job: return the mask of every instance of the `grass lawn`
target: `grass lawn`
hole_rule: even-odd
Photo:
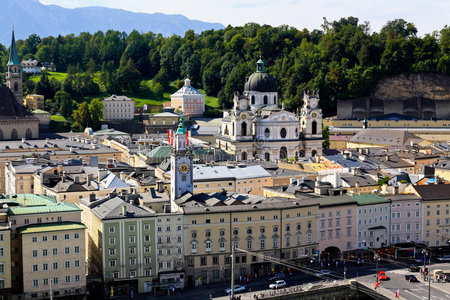
[[[55,72],[48,72],[49,81],[50,80],[53,78],[57,79],[57,80],[62,82],[67,76],[67,73]],[[36,83],[40,80],[40,76],[42,75],[34,75],[30,77],[30,81],[31,80]]]
[[[51,120],[56,121],[62,122],[66,122],[67,121],[64,116],[60,115],[51,115]]]

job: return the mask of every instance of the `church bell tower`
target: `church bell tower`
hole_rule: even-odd
[[[22,70],[21,63],[19,58],[15,41],[14,30],[13,28],[12,34],[12,38],[9,56],[9,59],[7,65],[7,70],[5,78],[6,80],[6,85],[13,93],[18,102],[23,106],[23,91],[22,74]]]
[[[181,116],[179,125],[174,135],[169,134],[169,141],[172,146],[171,157],[171,201],[178,199],[186,193],[190,193],[193,194],[193,166],[192,155],[189,146],[189,137],[184,124],[184,118],[182,114]]]

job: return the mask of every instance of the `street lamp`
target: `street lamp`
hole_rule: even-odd
[[[429,281],[428,290],[428,299],[430,300],[431,298],[431,254],[428,248],[426,248],[422,250],[422,254],[424,255],[424,271],[425,273],[426,257],[427,256],[428,256],[430,261],[430,264],[428,270],[428,283]]]

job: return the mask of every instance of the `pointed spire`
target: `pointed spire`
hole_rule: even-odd
[[[186,134],[186,129],[184,125],[184,119],[183,112],[181,112],[180,121],[177,129],[176,134]]]
[[[17,50],[16,45],[14,32],[14,28],[13,26],[12,37],[12,38],[10,50],[8,64],[7,64],[8,66],[13,65],[21,65]]]

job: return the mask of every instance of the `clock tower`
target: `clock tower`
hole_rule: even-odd
[[[311,93],[304,93],[304,97],[303,99],[304,103],[300,113],[301,117],[301,130],[305,138],[322,138],[322,111],[319,105],[319,96],[318,91]]]
[[[169,140],[172,146],[171,159],[171,202],[179,198],[188,192],[193,194],[193,167],[191,150],[189,148],[189,139],[184,123],[184,118],[181,114],[180,122],[173,138],[169,136]]]

